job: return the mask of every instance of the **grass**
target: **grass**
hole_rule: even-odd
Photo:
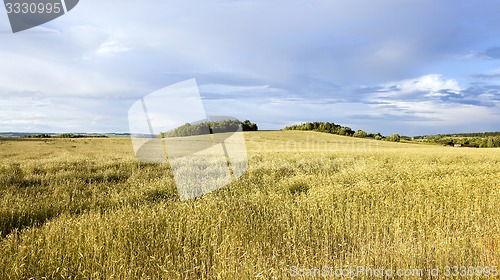
[[[135,160],[129,139],[50,139],[0,140],[0,279],[48,278],[138,279],[207,279],[290,278],[290,266],[308,268],[362,266],[377,268],[431,268],[457,265],[500,266],[500,149],[457,149],[446,147],[375,141],[310,132],[245,132],[250,167],[241,178],[227,186],[197,199],[180,202],[169,164],[146,164]]]

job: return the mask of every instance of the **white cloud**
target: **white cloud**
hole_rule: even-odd
[[[457,94],[462,90],[458,83],[455,79],[449,79],[443,78],[443,76],[439,74],[429,74],[417,78],[388,83],[383,86],[386,91],[392,92],[396,92],[403,95],[418,92],[423,92],[429,96],[441,96],[440,92],[444,90],[450,92]]]
[[[137,96],[189,78],[199,78],[195,73],[208,73],[202,78],[201,91],[227,96],[217,109],[234,108],[238,116],[260,122],[275,119],[275,123],[289,123],[291,119],[310,120],[322,119],[342,122],[350,113],[376,111],[383,107],[363,104],[365,97],[347,90],[363,84],[381,85],[382,91],[368,96],[369,101],[382,101],[394,106],[394,111],[424,115],[441,109],[438,104],[447,105],[444,94],[460,96],[464,76],[454,75],[456,67],[445,62],[447,55],[465,53],[469,50],[484,50],[484,46],[494,47],[493,37],[500,22],[493,9],[473,3],[458,5],[429,0],[417,1],[384,0],[375,2],[314,0],[310,1],[208,1],[180,0],[147,2],[148,12],[144,13],[144,3],[140,1],[89,1],[80,2],[70,13],[45,25],[37,30],[58,30],[53,32],[0,33],[0,96],[4,113],[7,106],[17,109],[10,111],[26,110],[25,114],[14,114],[19,121],[48,113],[36,107],[22,107],[30,97],[26,93],[35,93],[39,96],[77,97],[99,100],[101,111],[97,111],[90,105],[79,111],[81,116],[110,116],[104,109],[112,110],[118,106],[113,102],[125,92]],[[347,100],[354,104],[320,104],[327,99]],[[0,18],[0,28],[6,30],[7,17],[4,12]],[[492,108],[481,109],[480,117],[499,109]],[[477,106],[455,104],[462,107],[465,114]],[[18,104],[2,102],[15,94]],[[83,101],[73,99],[70,108],[78,108]],[[256,96],[252,106],[243,106],[251,103],[246,96]],[[432,68],[439,63],[446,65],[439,69]],[[118,123],[114,127],[126,127],[127,123]],[[445,74],[441,75],[419,75],[436,72]],[[61,128],[68,125],[59,121]],[[81,126],[86,126],[84,117]],[[482,67],[474,71],[481,73]],[[440,115],[439,119],[450,119]],[[58,126],[55,118],[52,124]]]
[[[268,85],[256,86],[239,86],[223,84],[204,84],[199,86],[200,91],[209,93],[226,94],[260,94],[281,93],[285,93],[286,91],[282,89],[272,87]]]
[[[73,67],[69,65],[52,61],[24,55],[12,54],[6,55],[0,51],[0,57],[4,57],[3,62],[10,66],[7,68],[0,68],[0,96],[16,94],[23,92],[40,92],[49,96],[60,95],[67,96],[84,96],[94,98],[103,94],[110,94],[128,90],[130,89],[126,82],[110,76],[106,77],[101,75],[97,72],[92,72]]]
[[[131,51],[132,49],[124,44],[114,40],[108,40],[100,45],[96,53],[100,55],[107,55],[117,53],[121,53]]]
[[[351,115],[356,118],[359,113],[363,123],[370,122],[370,118],[381,121],[387,126],[392,127],[400,126],[399,131],[410,135],[421,134],[421,129],[428,129],[434,133],[459,132],[487,130],[491,130],[499,113],[494,94],[481,94],[477,96],[467,96],[467,90],[462,88],[455,78],[447,78],[439,74],[429,74],[415,78],[386,83],[373,88],[373,92],[365,94],[364,99],[368,106],[362,113],[355,112]]]

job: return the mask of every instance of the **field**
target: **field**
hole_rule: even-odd
[[[0,139],[0,279],[52,278],[103,279],[280,279],[303,273],[316,273],[308,268],[363,266],[390,269],[422,269],[439,268],[443,273],[446,266],[500,266],[500,149],[468,149],[367,140],[312,132],[311,131],[245,132],[250,167],[240,179],[223,188],[193,200],[180,201],[169,165],[140,163],[135,159],[129,139]]]

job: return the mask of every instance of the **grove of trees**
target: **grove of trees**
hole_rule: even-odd
[[[361,130],[357,130],[353,135],[355,137],[361,138],[365,138],[369,136],[368,135],[365,131]]]
[[[400,135],[396,133],[397,134],[393,134],[385,139],[388,141],[397,142],[400,142],[401,138],[401,136]]]
[[[248,120],[246,120],[241,123],[243,132],[244,131],[257,131],[258,129],[258,128],[257,124],[253,123],[252,123]]]
[[[368,133],[362,130],[353,131],[351,128],[328,122],[308,122],[300,124],[284,127],[283,130],[296,130],[315,131],[361,138],[370,138],[378,140],[382,140],[396,142],[406,141],[410,142],[412,141],[436,143],[445,145],[464,144],[477,147],[487,148],[500,147],[500,132],[469,133],[453,134],[443,134],[419,136],[414,137],[402,136],[396,133],[386,137],[378,133]]]
[[[315,131],[329,133],[333,134],[349,136],[353,136],[355,132],[351,128],[333,123],[325,122],[308,122],[304,123],[285,127],[283,130],[296,130]]]
[[[237,120],[223,120],[221,121],[205,122],[197,123],[193,124],[187,123],[173,130],[166,132],[161,133],[160,138],[169,137],[179,137],[208,134],[230,132],[237,132],[240,128],[244,131],[257,131],[258,127],[256,123],[252,123],[248,120],[241,122]]]
[[[296,130],[315,131],[322,132],[339,135],[349,136],[361,138],[370,138],[378,140],[400,141],[400,135],[394,134],[389,137],[385,137],[379,133],[368,133],[362,130],[353,131],[350,127],[344,126],[338,124],[327,122],[309,122],[285,127],[283,130]]]
[[[484,148],[489,148],[500,147],[500,132],[486,132],[482,133],[472,133],[450,134],[439,134],[433,135],[417,136],[413,139],[422,142],[437,143],[445,145],[464,144]]]

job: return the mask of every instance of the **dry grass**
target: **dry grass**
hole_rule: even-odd
[[[500,149],[457,149],[445,147],[371,141],[311,132],[288,131],[246,133],[249,157],[249,168],[245,175],[228,186],[197,199],[180,202],[169,166],[136,162],[129,139],[98,139],[0,140],[0,278],[26,278],[185,279],[202,279],[289,278],[289,267],[358,266],[393,268],[430,268],[451,265],[498,266],[500,261]]]

